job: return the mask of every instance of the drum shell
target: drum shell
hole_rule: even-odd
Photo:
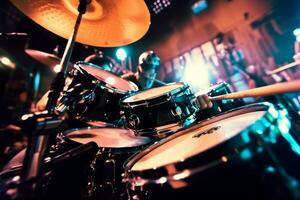
[[[120,99],[124,97],[126,93],[125,91],[118,91],[117,89],[111,88],[102,80],[98,79],[83,69],[85,68],[80,66],[84,63],[79,63],[72,71],[70,76],[72,80],[68,88],[69,89],[73,88],[76,84],[81,84],[85,90],[89,90],[95,92],[95,97],[93,101],[87,102],[81,105],[77,105],[75,109],[68,109],[72,114],[86,121],[91,119],[95,120],[99,120],[107,122],[112,122],[120,118],[120,108],[119,103]]]
[[[115,120],[120,118],[119,105],[119,101],[125,94],[120,94],[109,91],[99,83],[97,79],[86,73],[81,69],[82,71],[77,70],[79,69],[74,69],[72,73],[73,77],[72,82],[68,88],[68,89],[73,87],[77,84],[82,84],[85,89],[90,90],[95,92],[95,99],[91,102],[89,102],[81,106],[77,106],[75,110],[71,110],[72,114],[78,115],[82,118],[85,118],[97,120],[101,120],[107,122],[111,122]]]
[[[137,133],[135,134],[146,135],[151,135],[160,137],[160,135],[164,135],[164,133],[170,131],[168,128],[164,129],[164,127],[173,126],[178,126],[182,127],[186,120],[190,118],[193,122],[193,116],[196,111],[196,107],[192,102],[193,94],[189,88],[189,87],[182,85],[182,87],[177,91],[173,93],[169,93],[150,99],[145,100],[141,100],[137,102],[130,102],[124,103],[124,101],[121,101],[121,109],[124,113],[126,121],[125,123],[127,128],[131,129]],[[159,131],[161,127],[162,131]]]
[[[126,95],[124,94],[118,93],[114,93],[106,89],[104,89],[100,86],[99,86],[95,88],[95,93],[96,95],[94,100],[86,105],[88,109],[85,111],[81,117],[88,118],[86,119],[102,120],[106,122],[113,122],[116,120],[120,119],[121,116],[119,103],[120,99],[124,97]]]
[[[300,189],[296,188],[291,189],[288,185],[290,182],[297,181],[299,174],[290,168],[292,162],[295,168],[299,168],[299,156],[292,149],[290,144],[284,137],[278,125],[283,121],[274,119],[270,129],[266,128],[264,133],[267,138],[264,138],[253,129],[248,128],[240,134],[225,142],[215,147],[190,158],[186,158],[184,161],[142,171],[131,171],[132,166],[142,157],[155,149],[155,145],[140,154],[136,155],[125,163],[126,178],[124,180],[127,184],[128,192],[133,200],[138,197],[141,199],[160,199],[164,198],[177,199],[199,199],[199,195],[213,199],[217,198],[236,199],[293,199],[294,192]],[[156,145],[158,146],[177,137],[178,132]],[[185,129],[182,134],[189,131]],[[286,174],[281,174],[282,169]]]
[[[197,118],[198,120],[202,120],[207,119],[222,113],[230,110],[244,105],[244,103],[242,99],[226,99],[224,100],[216,100],[212,102],[213,104],[214,105],[210,108],[206,109],[200,109],[197,113]],[[211,97],[228,94],[232,92],[231,91],[229,84],[225,82],[222,82],[208,89],[207,95]]]

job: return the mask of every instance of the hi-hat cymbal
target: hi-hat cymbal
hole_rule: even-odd
[[[48,53],[36,50],[30,49],[26,49],[25,51],[29,56],[43,64],[52,68],[53,68],[60,64],[61,59],[55,55],[53,54]],[[69,65],[71,66],[72,64],[70,63]]]
[[[85,44],[95,46],[110,47],[126,45],[139,40],[148,30],[150,23],[150,15],[147,6],[143,0],[92,0],[92,2],[88,5],[86,13],[83,15],[76,41]],[[21,0],[11,0],[12,3],[27,16],[40,25],[52,32],[64,38],[68,39],[73,30],[78,13],[77,8],[80,0]]]

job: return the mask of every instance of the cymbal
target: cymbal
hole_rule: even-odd
[[[139,40],[148,30],[150,23],[150,16],[148,8],[143,0],[92,0],[92,2],[88,5],[86,13],[83,15],[76,40],[78,42],[88,45],[106,47],[112,47],[126,45]],[[17,8],[34,21],[48,30],[64,38],[68,39],[72,33],[78,13],[77,9],[79,0],[21,0],[10,0]]]
[[[25,51],[29,56],[43,64],[52,68],[60,64],[61,59],[55,55],[53,54],[48,53],[36,50],[30,49],[26,49]],[[70,63],[69,65],[71,66],[72,64]]]

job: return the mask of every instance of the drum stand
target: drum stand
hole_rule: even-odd
[[[15,188],[9,188],[5,193],[12,199],[34,199],[38,198],[38,192],[41,187],[41,179],[40,181],[44,166],[44,159],[48,146],[50,134],[52,137],[56,132],[58,127],[64,119],[55,114],[55,109],[57,101],[64,87],[68,66],[80,24],[83,14],[85,14],[87,6],[91,3],[92,0],[79,0],[78,13],[75,25],[67,44],[60,64],[61,66],[61,70],[57,75],[51,85],[45,112],[25,115],[22,117],[23,123],[22,129],[28,136],[28,145],[26,151],[21,174],[20,181],[16,183]]]

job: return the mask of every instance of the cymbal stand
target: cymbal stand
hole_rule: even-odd
[[[31,130],[31,135],[29,132],[28,145],[26,152],[21,175],[20,184],[21,189],[17,191],[17,198],[28,199],[33,199],[38,196],[33,196],[40,187],[40,183],[39,179],[41,176],[44,166],[44,159],[46,151],[48,147],[49,140],[50,134],[36,134],[36,130]],[[46,108],[47,112],[47,116],[50,116],[48,123],[44,124],[49,125],[55,118],[55,109],[57,101],[62,91],[64,86],[67,73],[68,64],[70,59],[82,17],[83,14],[85,14],[87,6],[91,3],[92,0],[79,0],[78,13],[79,11],[73,31],[71,34],[66,47],[60,64],[61,66],[61,71],[57,75],[51,85],[47,103]],[[29,122],[36,123],[36,120],[29,120]],[[35,128],[33,124],[29,125]],[[23,189],[22,185],[26,185]],[[29,186],[24,183],[29,183]]]

